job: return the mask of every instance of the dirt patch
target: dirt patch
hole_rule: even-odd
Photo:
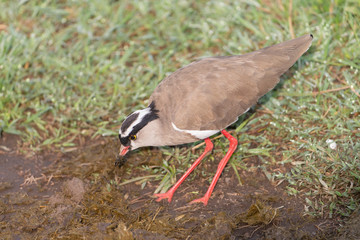
[[[159,150],[134,153],[122,167],[115,167],[115,160],[118,147],[117,139],[106,141],[102,144],[97,144],[70,155],[53,157],[37,156],[32,159],[24,158],[15,154],[16,144],[12,145],[11,135],[1,140],[1,146],[10,151],[2,151],[0,155],[2,188],[0,188],[0,218],[1,238],[9,239],[26,238],[75,238],[108,239],[326,239],[335,239],[339,237],[343,239],[359,239],[358,224],[358,213],[353,216],[340,233],[336,229],[339,225],[340,219],[320,219],[304,216],[304,202],[301,198],[288,196],[285,192],[285,183],[278,186],[273,185],[259,169],[247,171],[239,171],[243,184],[241,185],[230,167],[223,173],[206,207],[200,204],[190,205],[190,201],[203,195],[209,185],[208,180],[199,174],[185,181],[175,194],[171,203],[166,201],[156,202],[152,196],[158,182],[149,182],[143,189],[136,181],[119,187],[118,183],[148,174],[136,166],[159,161],[164,158]],[[198,168],[208,172],[215,173],[217,165],[217,157],[214,162],[205,160]]]
[[[56,188],[53,181],[51,181],[51,175],[47,176],[44,174],[49,166],[54,163],[57,156],[53,155],[37,155],[33,157],[26,157],[19,154],[18,148],[20,137],[14,135],[4,134],[0,139],[0,194],[3,195],[15,192],[22,192],[36,196],[44,196],[53,192]]]

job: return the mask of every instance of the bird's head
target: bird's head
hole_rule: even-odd
[[[155,108],[155,104],[153,101],[146,109],[138,110],[129,115],[124,121],[119,131],[119,137],[121,145],[119,155],[124,156],[128,151],[136,149],[140,147],[149,146],[153,145],[155,130],[156,128],[154,124],[159,117],[158,112]]]

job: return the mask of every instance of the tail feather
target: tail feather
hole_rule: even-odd
[[[278,74],[280,75],[287,71],[297,60],[299,58],[308,50],[312,42],[313,36],[312,34],[309,34],[290,40],[268,47],[259,50],[255,52],[253,60],[258,63],[262,63],[262,67],[265,67],[264,70],[268,70],[274,67],[276,67],[279,72]]]
[[[295,39],[291,40],[278,44],[265,48],[259,50],[249,54],[253,54],[250,58],[260,73],[264,74],[263,77],[255,78],[257,83],[259,92],[258,93],[259,97],[265,94],[274,87],[279,82],[280,76],[286,72],[309,48],[311,44],[313,37],[311,34],[308,34]]]

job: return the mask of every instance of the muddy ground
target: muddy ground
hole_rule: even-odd
[[[290,196],[285,192],[286,182],[275,187],[260,170],[238,170],[243,183],[241,186],[232,168],[226,168],[219,181],[207,206],[187,204],[192,200],[203,195],[209,184],[208,179],[198,174],[184,182],[178,190],[170,204],[166,201],[156,202],[152,195],[159,182],[154,181],[148,182],[144,188],[137,182],[119,186],[124,180],[150,175],[139,166],[153,164],[165,158],[158,149],[153,149],[131,155],[126,163],[121,167],[115,167],[114,162],[118,148],[117,139],[103,139],[72,153],[64,154],[45,154],[25,157],[17,149],[19,137],[4,134],[0,140],[0,239],[183,239],[360,239],[360,214],[356,211],[349,220],[336,217],[331,219],[315,218],[304,214],[304,199]],[[198,168],[215,174],[219,158],[215,157],[215,163],[205,159]],[[255,157],[250,164],[258,164]]]

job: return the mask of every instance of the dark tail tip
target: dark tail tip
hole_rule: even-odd
[[[310,37],[313,38],[313,34],[310,34]]]

